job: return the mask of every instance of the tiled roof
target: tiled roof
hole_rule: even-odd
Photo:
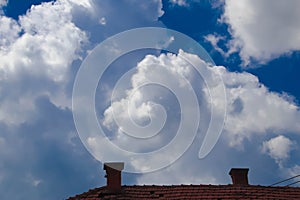
[[[90,190],[82,194],[69,198],[69,200],[144,200],[148,199],[167,200],[165,199],[174,200],[194,200],[198,199],[215,200],[251,200],[255,199],[266,200],[300,200],[300,187],[274,187],[260,186],[248,185],[244,186],[232,185],[183,185],[161,186],[151,186],[145,185],[143,186],[122,186],[122,190],[121,193],[112,193],[107,190],[106,187],[102,187]]]

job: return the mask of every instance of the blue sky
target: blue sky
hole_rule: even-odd
[[[138,0],[102,1],[84,0],[30,1],[0,0],[0,167],[0,199],[62,199],[106,184],[102,164],[94,156],[98,152],[112,155],[109,150],[102,149],[97,140],[86,140],[91,148],[95,147],[90,154],[79,137],[72,115],[72,92],[75,78],[83,61],[95,46],[114,34],[134,28],[152,26],[172,29],[184,33],[201,44],[217,65],[213,68],[205,64],[201,65],[208,73],[207,77],[197,78],[195,73],[180,59],[179,55],[192,59],[197,63],[201,63],[201,59],[187,52],[178,53],[178,56],[151,50],[136,51],[125,55],[116,60],[105,73],[97,88],[96,101],[97,116],[108,137],[117,144],[130,151],[143,152],[152,151],[169,143],[175,135],[181,115],[180,107],[173,93],[160,86],[147,86],[135,93],[144,80],[154,77],[163,80],[169,80],[174,70],[182,74],[178,76],[175,83],[187,91],[189,86],[180,84],[186,79],[191,80],[191,86],[195,90],[201,110],[200,127],[196,138],[184,154],[172,164],[160,170],[143,174],[124,173],[123,184],[229,184],[230,180],[228,173],[231,167],[250,167],[250,184],[268,185],[300,173],[299,151],[300,135],[300,90],[299,86],[300,42],[300,16],[298,10],[300,2],[296,0],[285,2],[283,7],[281,0],[254,1],[250,0],[235,1],[229,0],[216,1],[212,0],[162,0],[142,1]],[[221,136],[212,151],[203,159],[197,159],[199,147],[207,130],[210,116],[207,93],[203,78],[216,84],[212,91],[218,91],[219,83],[213,82],[216,73],[221,74],[225,88],[227,113]],[[127,107],[122,103],[126,100],[133,100],[139,107],[130,108],[131,116],[141,125],[149,124],[149,112],[152,117],[159,116],[159,110],[149,101],[155,101],[165,108],[168,118],[159,136],[146,141],[130,140],[126,139],[115,120],[130,128],[128,120],[124,114]],[[116,83],[128,69],[134,69],[128,76],[127,82],[115,90],[116,94],[111,100],[111,95]],[[142,162],[129,159],[126,165],[134,169],[145,167]],[[153,162],[160,162],[172,154],[161,154],[154,158]],[[217,95],[210,103],[224,102]],[[194,116],[188,116],[189,121],[195,120]],[[111,110],[118,114],[114,117]]]

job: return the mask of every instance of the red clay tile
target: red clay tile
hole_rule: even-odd
[[[227,200],[231,199],[238,200],[254,199],[267,200],[280,200],[291,199],[293,200],[300,199],[300,188],[296,187],[275,187],[257,186],[249,185],[245,186],[227,185],[183,185],[161,186],[154,186],[156,185],[149,186],[146,185],[142,186],[122,186],[122,193],[114,193],[110,192],[104,187],[97,188],[76,196],[74,197],[70,197],[69,200],[102,200],[106,199],[115,200],[139,200],[143,199],[147,200],[152,199],[156,199],[161,200],[166,199],[170,199],[174,200],[179,199],[193,199],[222,200]]]

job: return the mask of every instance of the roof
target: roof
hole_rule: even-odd
[[[216,200],[241,200],[239,199],[248,200],[252,199],[271,200],[287,200],[285,199],[293,200],[300,199],[300,187],[272,187],[262,186],[246,185],[242,186],[234,185],[175,185],[169,186],[145,185],[143,186],[122,186],[122,189],[120,193],[113,193],[108,191],[106,187],[96,188],[82,194],[69,198],[69,200],[140,200],[153,199],[164,200],[168,199],[177,200],[182,200],[186,199],[193,200],[197,199]]]

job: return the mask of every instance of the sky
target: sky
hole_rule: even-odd
[[[0,199],[63,199],[106,184],[102,163],[107,160],[124,161],[126,166],[122,182],[127,185],[142,184],[230,184],[229,170],[234,167],[249,167],[249,182],[254,185],[270,185],[278,181],[300,174],[299,144],[300,140],[300,78],[300,25],[299,0],[282,1],[278,0],[130,0],[62,0],[50,1],[30,0],[26,1],[0,0]],[[93,48],[116,34],[129,30],[144,27],[156,27],[166,30],[156,39],[164,42],[164,48],[135,50],[119,56],[105,70],[95,86],[95,98],[91,98],[91,104],[87,103],[84,95],[96,73],[78,80],[83,69],[91,63],[96,67],[105,61],[105,55],[119,55],[120,48],[115,37],[107,47],[101,49],[102,54]],[[188,36],[204,48],[207,53],[196,54],[190,43],[182,43],[177,52],[167,51],[176,41],[175,32],[165,29],[172,29]],[[218,136],[220,127],[220,134],[208,154],[199,159],[199,150],[210,130]],[[82,117],[81,113],[94,113],[106,137],[100,136],[98,131],[89,126],[90,119]],[[106,148],[104,138],[126,151],[122,157],[116,156],[115,149]],[[129,46],[137,41],[146,41],[157,36],[139,34],[125,44]],[[78,100],[83,101],[76,107]],[[127,152],[136,152],[134,156]],[[78,86],[81,92],[76,93]]]

